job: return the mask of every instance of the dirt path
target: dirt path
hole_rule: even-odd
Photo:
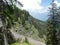
[[[28,38],[28,41],[33,44],[36,45],[44,45],[46,44],[39,41],[35,40],[31,38]]]
[[[45,45],[45,43],[35,40],[31,38],[27,37],[27,38],[29,42],[30,43],[36,45]],[[20,39],[24,40],[25,38],[25,36],[19,34],[11,30],[12,33],[16,39]]]

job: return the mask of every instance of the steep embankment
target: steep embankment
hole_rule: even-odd
[[[37,40],[42,40],[39,38],[44,38],[44,37],[46,33],[46,31],[45,22],[34,18],[26,11],[24,9],[23,12],[24,12],[18,20],[18,22],[15,22],[14,29],[14,31],[18,32],[18,33],[26,36],[31,37]]]
[[[31,38],[27,37],[29,43],[36,45],[45,45],[45,43],[35,40]],[[12,29],[11,31],[13,36],[17,39],[22,39],[22,42],[25,38],[25,36],[21,35],[16,32],[15,33]]]
[[[38,30],[39,34],[39,37],[42,38],[43,38],[43,37],[46,33],[46,22],[36,19],[31,16],[30,15],[30,19],[33,26],[34,24],[34,27]]]

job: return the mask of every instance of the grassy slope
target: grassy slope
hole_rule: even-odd
[[[22,42],[17,42],[10,45],[32,45],[34,44],[24,43],[26,42],[20,43]]]
[[[33,17],[29,15],[28,20],[30,16],[30,22],[29,20],[25,21],[25,26],[24,26],[20,23],[21,24],[17,23],[16,24],[14,28],[14,30],[23,35],[34,38],[35,39],[40,40],[39,35],[42,39],[44,34],[45,35],[46,30],[45,27],[45,22],[39,20],[34,18]],[[20,20],[20,22],[21,22],[21,21]]]

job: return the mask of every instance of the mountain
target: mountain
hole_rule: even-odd
[[[39,38],[44,38],[44,37],[46,33],[46,22],[36,19],[29,14],[30,13],[25,10],[22,10],[22,12],[24,12],[18,20],[18,22],[15,22],[15,24],[13,28],[15,29],[13,30],[20,34],[30,37],[31,37],[37,40],[42,40]]]
[[[14,35],[12,35],[10,30],[12,30],[18,33],[27,37],[30,37],[37,40],[44,41],[45,36],[46,32],[46,23],[45,22],[34,18],[30,15],[28,11],[19,9],[18,7],[14,7],[16,8],[12,10],[15,12],[9,16],[10,18],[15,19],[13,21],[15,22],[11,24],[11,21],[9,19],[6,23],[6,27],[7,33],[6,31],[7,37],[8,40],[7,40],[10,45],[12,42],[15,42],[15,40],[13,36]],[[3,45],[4,41],[3,40],[3,32],[2,28],[3,26],[1,20],[0,21],[0,37],[1,35],[0,40],[0,44]],[[9,13],[8,11],[7,13]],[[14,16],[14,17],[13,18],[13,16]],[[11,26],[11,27],[10,28],[10,26]]]
[[[43,35],[47,34],[46,33],[46,22],[36,19],[31,16],[31,19],[32,23],[37,30],[38,30],[39,34],[39,35],[42,39]]]
[[[44,21],[45,21],[49,18],[48,13],[50,12],[45,12],[41,13],[37,11],[29,11],[30,15],[37,19]]]

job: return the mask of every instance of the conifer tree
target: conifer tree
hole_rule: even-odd
[[[54,0],[52,0],[52,8],[50,10],[50,17],[48,21],[47,28],[48,26],[47,31],[47,36],[46,45],[57,45],[57,37],[56,33],[58,32],[56,30],[57,26],[56,28],[57,25],[55,17],[57,14],[56,15],[57,10],[56,5],[54,2]]]

